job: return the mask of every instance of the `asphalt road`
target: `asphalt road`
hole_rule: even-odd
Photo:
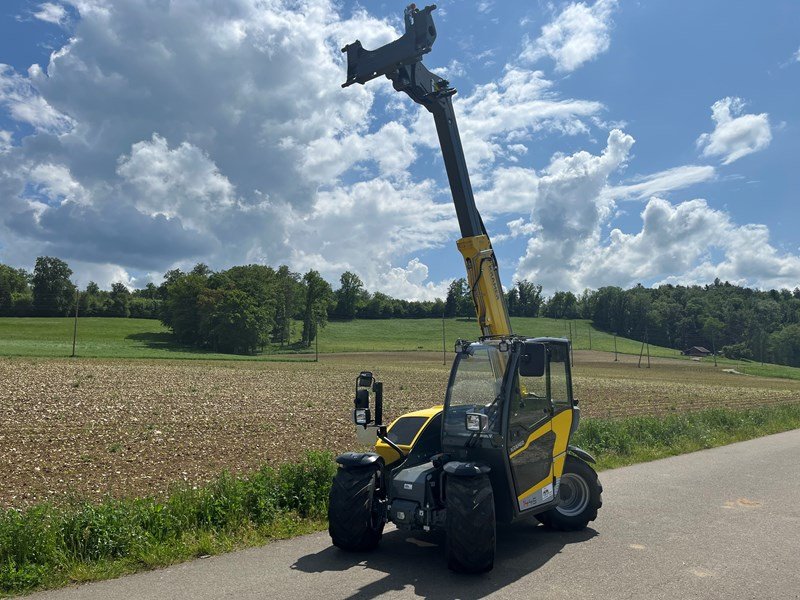
[[[376,553],[347,555],[330,546],[326,532],[114,580],[34,595],[35,599],[230,599],[411,598],[473,599],[485,597],[523,599],[723,598],[800,599],[800,429],[738,444],[601,473],[605,504],[590,530],[564,535],[530,523],[498,532],[498,558],[493,571],[482,576],[459,576],[447,570],[440,539],[416,540],[397,530],[388,531]]]

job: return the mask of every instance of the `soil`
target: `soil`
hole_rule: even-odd
[[[198,486],[224,470],[240,473],[294,459],[309,449],[343,451],[357,446],[350,415],[355,378],[360,370],[372,370],[385,384],[385,413],[390,419],[408,411],[442,403],[452,356],[442,365],[442,353],[408,353],[322,354],[320,362],[238,362],[142,360],[42,359],[7,358],[0,360],[0,506],[21,508],[39,501],[166,494],[175,482]],[[584,351],[575,353],[574,390],[586,417],[621,417],[634,414],[658,414],[716,406],[743,407],[800,401],[800,381],[745,376],[737,377],[689,361],[652,359],[652,369],[636,368],[637,357],[622,356],[614,363],[612,354]]]

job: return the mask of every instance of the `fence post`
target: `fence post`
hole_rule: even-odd
[[[76,357],[76,346],[77,326],[78,320],[79,300],[79,296],[80,292],[76,286],[75,307],[74,324],[73,335],[72,352],[71,357]]]

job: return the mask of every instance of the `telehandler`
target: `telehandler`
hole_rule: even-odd
[[[430,51],[437,35],[432,16],[435,4],[418,10],[412,3],[405,11],[405,35],[374,51],[365,50],[358,40],[344,48],[348,62],[346,87],[385,75],[397,91],[403,91],[433,114],[462,237],[456,243],[464,260],[481,334],[477,342],[458,340],[444,404],[401,416],[388,427],[383,423],[383,385],[368,371],[361,372],[356,379],[353,419],[357,428],[375,443],[375,452],[348,452],[337,457],[338,467],[330,493],[329,532],[334,545],[346,551],[368,551],[378,546],[386,521],[404,530],[445,530],[447,565],[458,572],[482,572],[493,568],[496,544],[496,525],[533,516],[546,526],[562,530],[581,530],[597,516],[603,490],[591,465],[595,458],[569,442],[579,423],[580,410],[572,392],[569,340],[557,338],[530,338],[513,334],[492,246],[476,207],[451,100],[457,90],[422,64],[422,56]]]

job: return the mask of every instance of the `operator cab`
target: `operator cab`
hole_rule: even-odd
[[[561,338],[507,339],[484,339],[476,343],[459,340],[456,345],[457,355],[452,369],[443,412],[442,451],[457,461],[478,461],[488,464],[496,496],[507,496],[508,502],[497,502],[498,517],[508,522],[556,501],[570,433],[577,424],[578,409],[573,402],[569,358],[569,341]]]

